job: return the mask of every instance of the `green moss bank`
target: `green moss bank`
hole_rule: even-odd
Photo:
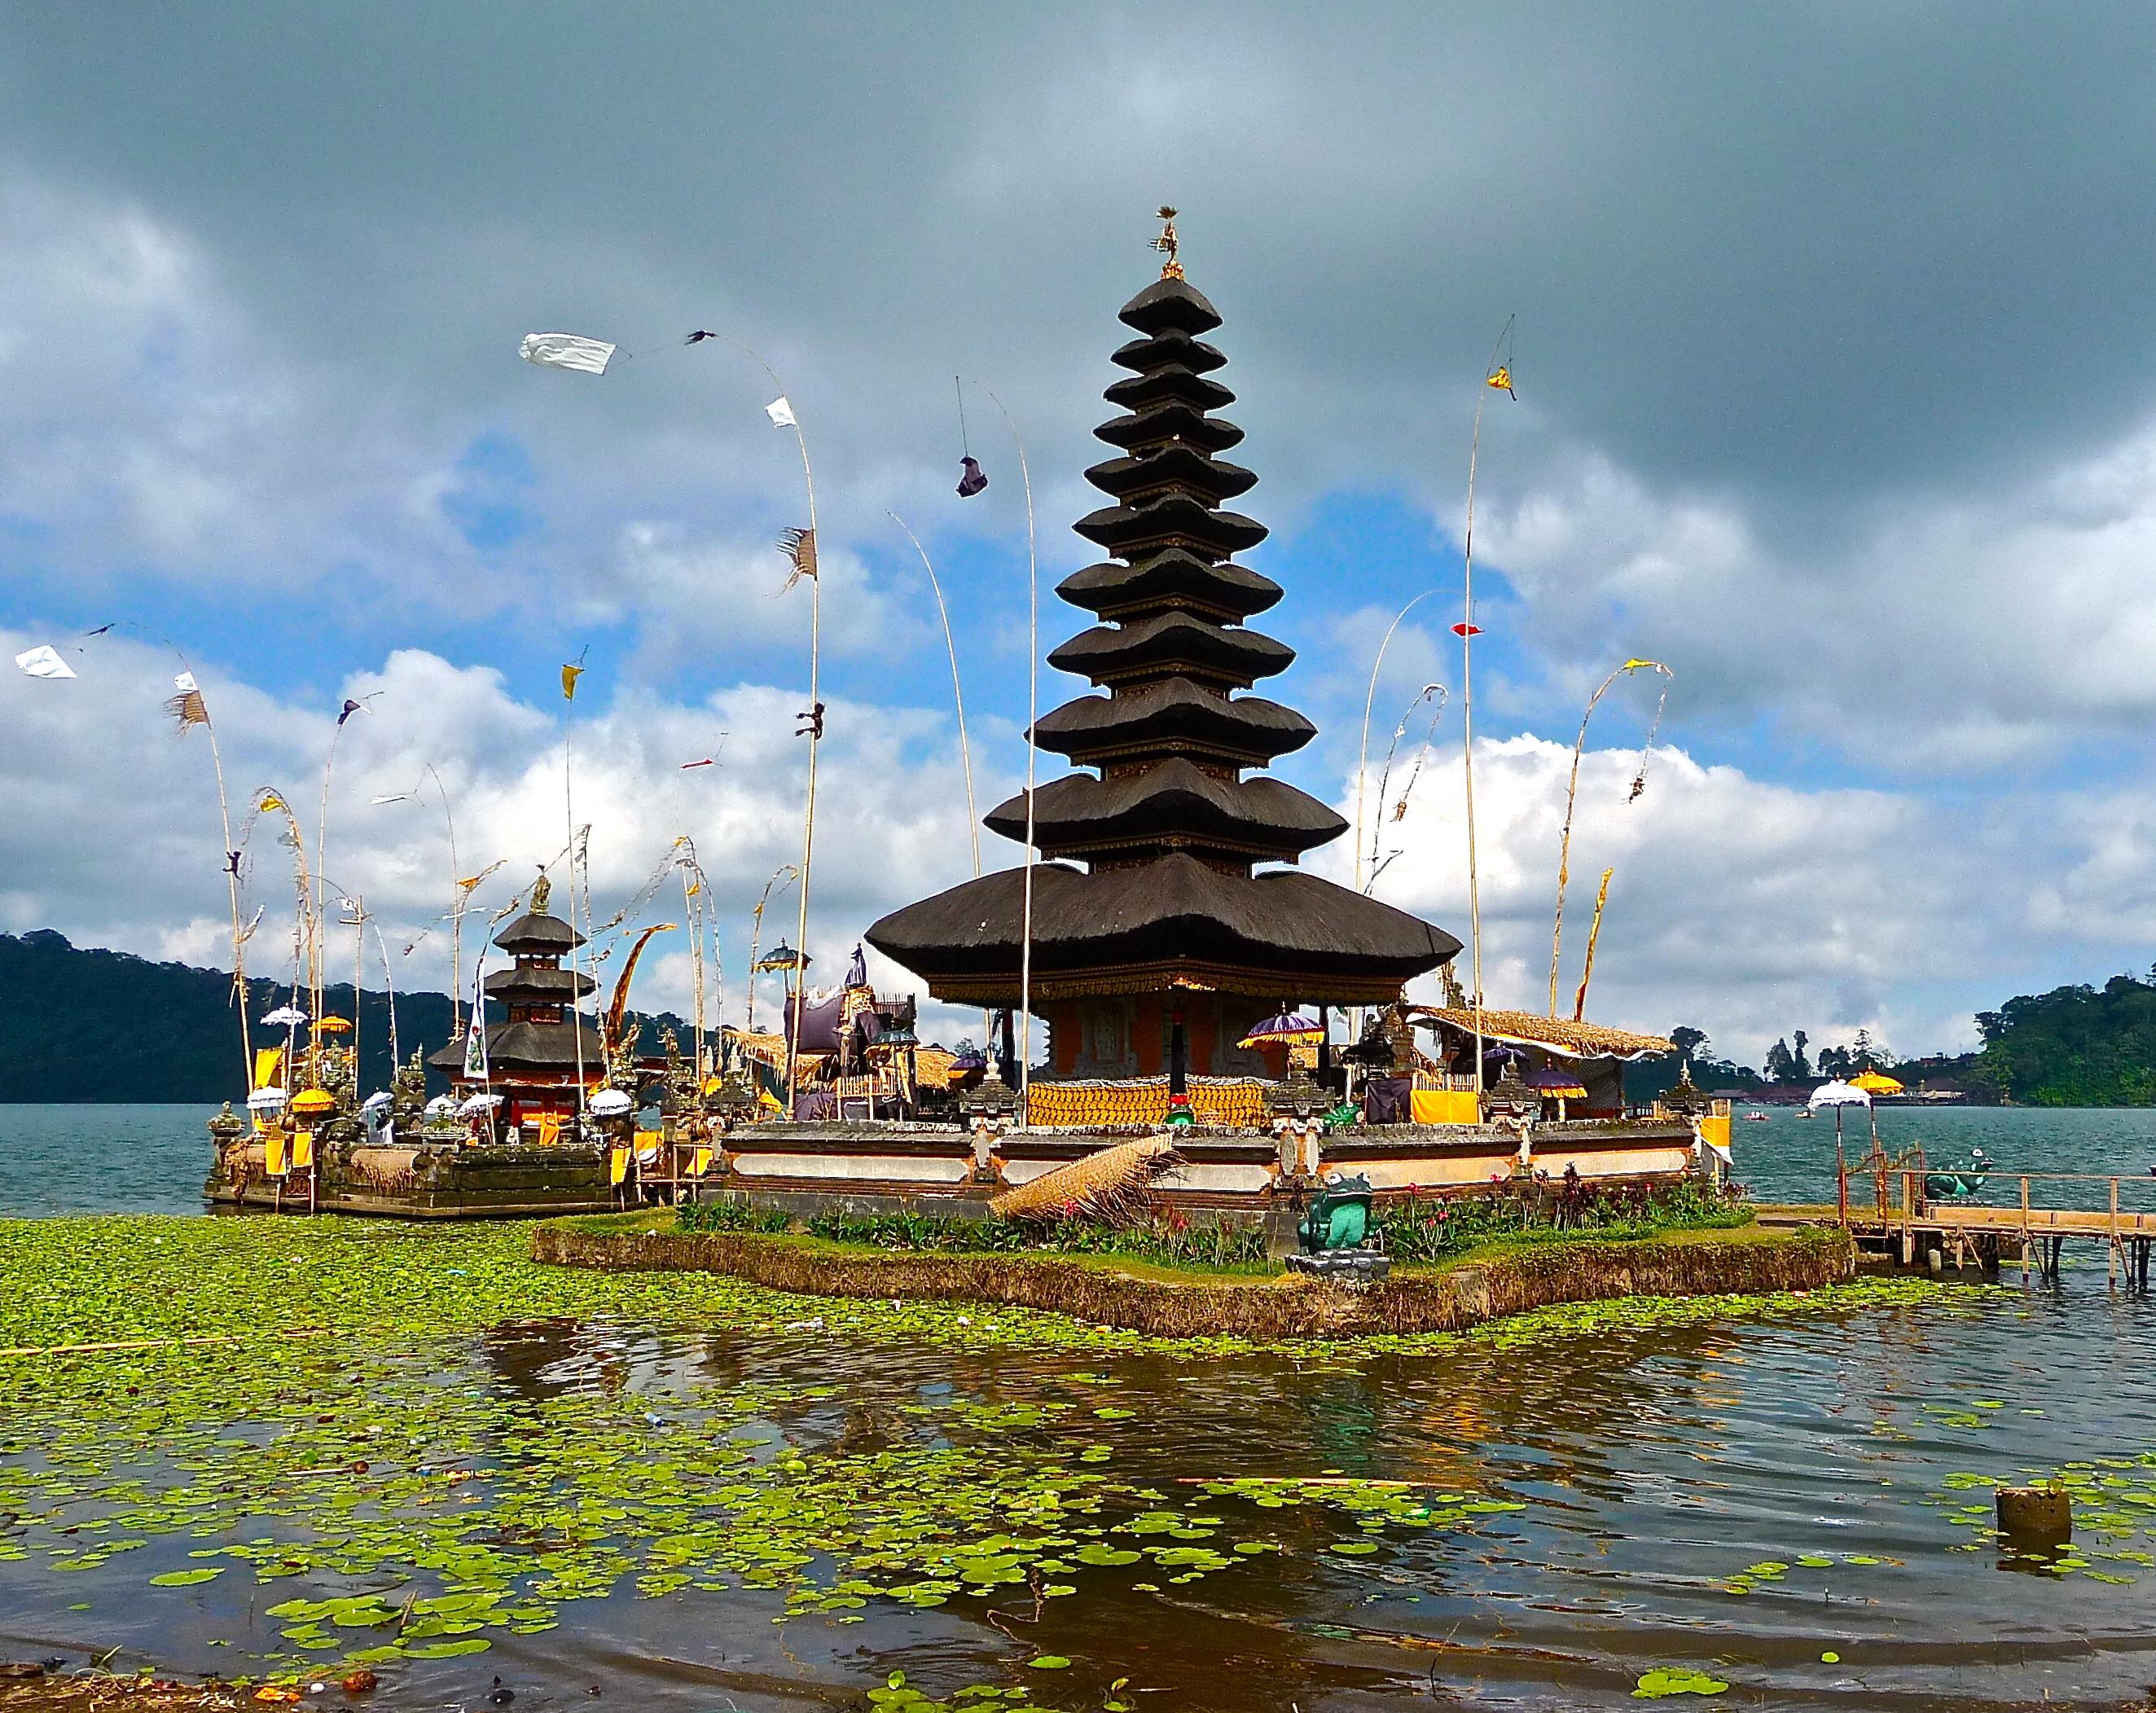
[[[1855,1248],[1845,1233],[1814,1228],[1699,1232],[1620,1242],[1590,1239],[1478,1249],[1440,1268],[1399,1268],[1382,1284],[1352,1290],[1294,1274],[1240,1277],[1132,1262],[1122,1257],[896,1252],[788,1234],[678,1232],[661,1213],[548,1221],[533,1230],[532,1259],[544,1264],[612,1272],[688,1271],[719,1273],[776,1290],[826,1296],[975,1302],[1044,1310],[1160,1337],[1331,1338],[1457,1331],[1538,1308],[1631,1297],[1752,1296],[1841,1284],[1856,1276]]]

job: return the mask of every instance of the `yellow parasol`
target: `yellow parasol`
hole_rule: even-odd
[[[319,1115],[333,1110],[336,1104],[334,1096],[325,1090],[316,1088],[302,1090],[290,1100],[290,1110],[295,1114],[304,1116]]]
[[[1868,1068],[1861,1073],[1849,1080],[1851,1085],[1872,1095],[1897,1095],[1905,1091],[1905,1085],[1891,1077]]]
[[[350,1033],[352,1026],[348,1020],[332,1015],[326,1015],[316,1021],[314,1026],[316,1032],[338,1034]]]

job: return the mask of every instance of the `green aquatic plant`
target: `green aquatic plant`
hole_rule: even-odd
[[[274,1639],[251,1644],[271,1675],[458,1657],[555,1627],[580,1599],[721,1592],[767,1604],[773,1618],[859,1623],[870,1607],[984,1606],[1016,1588],[1051,1605],[1104,1581],[1141,1592],[1246,1571],[1276,1552],[1307,1554],[1347,1573],[1400,1530],[1476,1532],[1520,1507],[1503,1495],[1324,1476],[1209,1480],[1163,1492],[1117,1470],[1152,1435],[1143,1411],[1115,1401],[1121,1376],[1094,1368],[863,1399],[829,1381],[827,1356],[844,1350],[1069,1352],[1087,1361],[1148,1351],[1188,1362],[1250,1359],[1257,1347],[1236,1339],[1155,1340],[1025,1310],[787,1296],[711,1274],[608,1274],[534,1265],[526,1229],[505,1226],[434,1230],[317,1219],[0,1221],[0,1578],[90,1573],[101,1600],[121,1577],[204,1605],[218,1625],[261,1585]],[[1476,1331],[1292,1347],[1303,1366],[1348,1367],[1380,1352],[1460,1351],[1724,1316],[1836,1311],[1917,1296],[1860,1286],[1849,1292],[1705,1302],[1578,1305]],[[1265,1521],[1293,1509],[1319,1531],[1276,1535]]]
[[[1681,1695],[1716,1695],[1730,1689],[1729,1683],[1689,1668],[1657,1668],[1639,1676],[1631,1695],[1638,1699],[1659,1699]]]

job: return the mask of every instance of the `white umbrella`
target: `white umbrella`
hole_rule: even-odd
[[[456,1102],[454,1096],[445,1094],[434,1097],[428,1101],[424,1110],[426,1116],[437,1116],[452,1114],[456,1110]]]
[[[260,1019],[262,1026],[273,1028],[292,1027],[305,1024],[309,1020],[305,1013],[290,1006],[286,1006],[268,1013]]]
[[[287,1096],[285,1091],[280,1087],[270,1086],[254,1090],[248,1098],[246,1104],[249,1109],[259,1111],[276,1110],[286,1105]]]
[[[466,1116],[489,1110],[502,1104],[504,1096],[494,1094],[481,1094],[469,1097],[457,1109],[459,1115]]]
[[[362,1111],[376,1111],[387,1108],[393,1103],[394,1096],[391,1091],[382,1090],[368,1096],[362,1104]]]
[[[1838,1162],[1841,1157],[1844,1108],[1852,1106],[1872,1107],[1871,1093],[1851,1082],[1836,1080],[1819,1085],[1807,1099],[1807,1109],[1832,1108],[1835,1118]]]
[[[634,1109],[634,1103],[629,1095],[619,1090],[605,1089],[592,1097],[588,1104],[588,1110],[593,1116],[603,1118],[614,1117],[627,1114]]]

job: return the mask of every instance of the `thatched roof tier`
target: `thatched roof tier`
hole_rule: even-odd
[[[588,974],[550,965],[511,967],[490,972],[484,977],[483,987],[487,996],[509,1004],[564,1004],[592,993],[598,982]]]
[[[1086,567],[1064,579],[1056,592],[1073,605],[1094,610],[1105,617],[1124,620],[1170,606],[1233,623],[1276,604],[1284,592],[1276,582],[1238,565],[1211,562],[1184,550],[1171,549],[1127,563],[1106,562]]]
[[[1414,1007],[1408,1011],[1410,1019],[1419,1024],[1441,1023],[1471,1035],[1478,1028],[1484,1039],[1534,1047],[1571,1057],[1638,1058],[1662,1055],[1677,1050],[1671,1039],[1566,1018],[1553,1018],[1531,1013],[1486,1008],[1478,1013],[1470,1007],[1435,1008]]]
[[[1068,756],[1083,765],[1180,753],[1197,754],[1242,765],[1263,766],[1276,756],[1301,748],[1315,736],[1316,727],[1301,714],[1277,702],[1255,696],[1229,697],[1177,675],[1112,695],[1080,696],[1041,717],[1030,733],[1038,748]]]
[[[1255,473],[1240,465],[1207,456],[1193,448],[1178,444],[1152,449],[1142,455],[1115,458],[1091,467],[1084,473],[1086,480],[1101,490],[1132,504],[1151,495],[1175,489],[1199,494],[1214,502],[1247,492],[1258,481]]]
[[[1049,654],[1050,665],[1087,677],[1098,685],[1138,683],[1178,674],[1223,686],[1249,689],[1258,679],[1283,672],[1294,659],[1294,650],[1269,637],[1242,628],[1219,626],[1178,609],[1152,614],[1118,627],[1100,626],[1081,633]]]
[[[578,1066],[577,1032],[580,1028],[583,1038],[582,1065],[588,1077],[597,1077],[606,1069],[603,1045],[598,1029],[580,1018],[576,1023],[496,1023],[487,1026],[487,1058],[490,1074],[495,1080],[512,1080],[521,1076],[574,1077]],[[461,1079],[464,1063],[464,1044],[454,1042],[430,1056],[428,1063]]]
[[[1111,360],[1122,367],[1143,372],[1175,363],[1198,374],[1208,373],[1224,366],[1228,358],[1216,346],[1173,330],[1130,341],[1113,351]]]
[[[1264,777],[1240,781],[1205,771],[1184,757],[1172,756],[1146,767],[1101,777],[1076,773],[1037,788],[1034,828],[1038,846],[1046,854],[1140,855],[1161,848],[1209,847],[1258,859],[1286,859],[1337,838],[1348,824],[1324,803],[1282,781]],[[1023,792],[992,809],[983,820],[993,831],[1022,840],[1025,833],[1026,803]]]
[[[1117,319],[1140,332],[1157,336],[1178,332],[1194,338],[1221,326],[1223,319],[1203,295],[1180,276],[1164,276],[1132,298],[1119,312]]]
[[[1209,418],[1194,406],[1170,403],[1111,418],[1095,429],[1096,437],[1107,444],[1134,450],[1181,441],[1210,454],[1224,451],[1242,442],[1244,431],[1226,420]]]
[[[1177,362],[1171,362],[1111,384],[1102,394],[1106,401],[1128,411],[1141,412],[1163,403],[1182,403],[1205,412],[1223,408],[1235,402],[1235,395],[1227,387]]]
[[[1383,1003],[1396,998],[1404,982],[1458,954],[1455,937],[1396,908],[1294,869],[1238,874],[1179,852],[1139,864],[1086,873],[1058,863],[1034,869],[1033,994],[1036,1002],[1096,993],[1148,992],[1183,986],[1317,1003]],[[869,930],[868,942],[924,978],[935,998],[959,1003],[1012,1004],[1019,999],[1024,870],[1011,869],[972,880],[888,915]]]
[[[584,937],[567,921],[547,912],[535,910],[516,918],[495,936],[492,943],[500,949],[518,956],[562,955],[586,943]]]
[[[1239,514],[1214,509],[1200,496],[1173,491],[1142,504],[1102,508],[1086,515],[1074,526],[1078,532],[1112,554],[1132,559],[1173,548],[1185,548],[1218,560],[1256,546],[1269,533],[1262,525]]]

